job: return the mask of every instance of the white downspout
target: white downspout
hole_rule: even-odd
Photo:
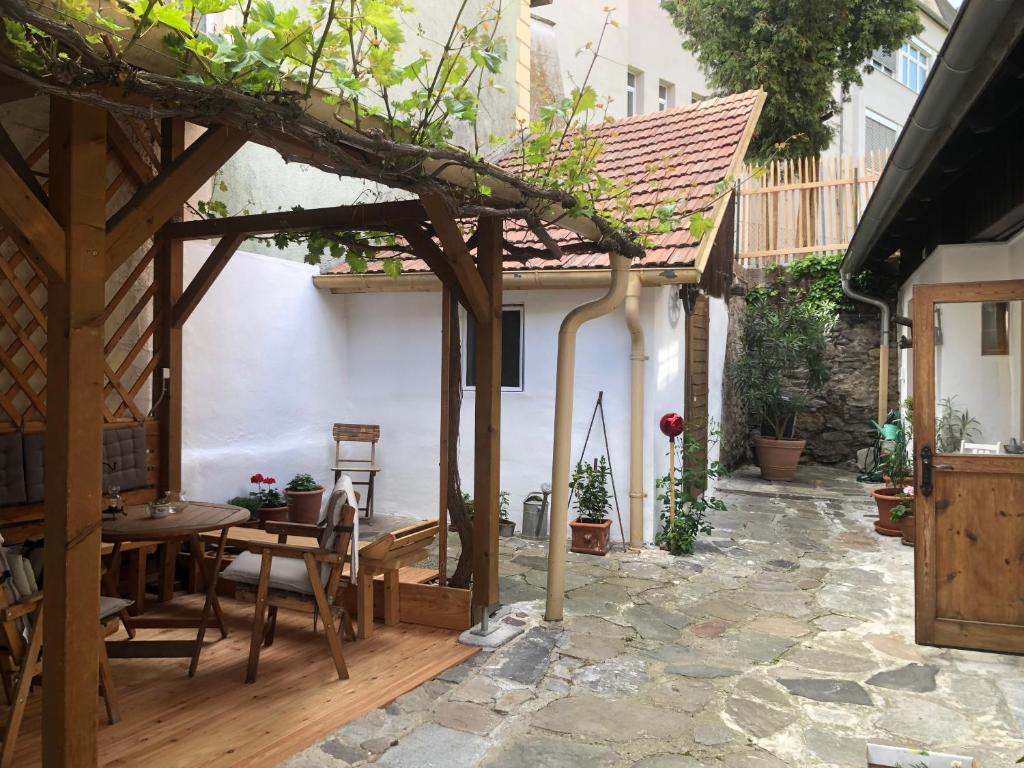
[[[576,307],[564,319],[559,330],[556,381],[552,482],[549,536],[549,561],[545,618],[549,621],[561,621],[563,616],[568,505],[575,355],[577,332],[583,323],[609,313],[618,307],[625,298],[629,276],[630,259],[621,255],[611,254],[612,275],[609,290],[603,297]]]
[[[625,317],[631,340],[630,429],[629,510],[630,531],[629,546],[636,549],[643,547],[643,509],[644,489],[643,466],[644,432],[644,373],[646,357],[644,334],[639,315],[639,306],[641,283],[638,275],[630,273],[625,300]]]

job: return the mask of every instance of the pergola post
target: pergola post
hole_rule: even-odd
[[[451,375],[452,309],[453,298],[451,288],[446,284],[442,285],[441,360],[440,395],[439,466],[439,510],[438,563],[438,584],[443,587],[447,585],[447,573],[448,493],[450,469],[449,462],[450,420],[450,406],[451,388],[453,384]]]
[[[477,248],[477,268],[487,293],[487,312],[484,318],[478,318],[475,346],[476,366],[474,469],[473,568],[472,604],[476,623],[481,621],[485,612],[498,603],[498,534],[500,475],[500,429],[502,313],[502,262],[503,252],[502,219],[489,216],[479,218]]]
[[[43,764],[48,768],[84,767],[97,765],[96,712],[98,689],[100,538],[102,494],[102,403],[104,379],[103,318],[106,268],[105,249],[106,113],[101,109],[53,97],[50,108],[50,209],[64,230],[65,251],[61,254],[66,280],[48,285],[47,322],[47,426],[45,496],[45,569],[44,626],[45,672],[43,686]]]
[[[159,436],[159,491],[181,490],[182,394],[182,328],[172,322],[173,310],[183,291],[183,241],[158,235],[158,246],[154,262],[154,276],[157,289],[155,304],[158,321],[158,327],[155,337],[156,353],[159,361],[154,375],[153,390],[154,403],[160,401],[156,413],[160,423]],[[164,119],[161,124],[161,166],[166,168],[185,151],[184,121],[177,119]],[[180,208],[173,218],[181,221],[185,212]],[[169,378],[164,378],[163,369],[169,369]]]

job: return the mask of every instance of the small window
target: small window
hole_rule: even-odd
[[[982,316],[981,355],[1009,355],[1009,302],[983,302],[981,308]]]
[[[930,56],[912,43],[906,43],[901,47],[899,57],[900,62],[899,81],[916,93],[922,90],[928,73]]]
[[[658,110],[663,111],[674,106],[674,85],[660,80],[658,92]]]
[[[895,123],[868,110],[865,119],[865,153],[885,153],[890,151],[895,145],[899,131],[899,126]]]
[[[520,305],[503,306],[502,317],[502,346],[501,385],[503,390],[520,391],[524,389],[524,354],[523,343],[524,321],[524,307]],[[465,387],[471,388],[476,386],[476,338],[477,328],[476,321],[471,315],[467,315],[465,354]]]
[[[897,62],[897,55],[895,51],[891,51],[887,53],[881,49],[877,49],[872,55],[871,64],[874,68],[891,77],[896,76]]]
[[[631,116],[639,114],[641,110],[640,97],[640,90],[641,76],[639,72],[631,70],[627,72],[626,87],[626,115]]]

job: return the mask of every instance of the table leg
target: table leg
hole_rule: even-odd
[[[103,575],[103,583],[109,597],[120,597],[116,575],[119,570],[118,563],[119,565],[122,546],[122,542],[115,542],[109,557],[109,565]],[[131,618],[127,609],[123,609],[119,612],[119,616],[130,640],[135,638],[135,630],[132,625]]]
[[[202,582],[202,589],[205,593],[209,583],[209,573],[202,543],[198,536],[193,536],[190,540],[190,548],[197,578],[196,592],[200,590],[198,582]],[[227,629],[223,617],[218,597],[214,594],[212,606],[216,622],[221,632],[223,638],[227,638]],[[223,554],[224,543],[223,539],[226,538],[226,532],[222,531],[222,537],[215,566],[216,578],[219,578],[219,572]]]
[[[357,613],[358,635],[359,639],[366,639],[372,634],[373,628],[374,601],[373,592],[373,585],[374,573],[362,570],[358,573],[357,592]]]
[[[216,616],[221,629],[222,637],[227,637],[227,629],[220,611],[220,607],[216,592],[216,587],[226,542],[228,529],[224,528],[221,532],[214,561],[211,565],[206,565],[201,543],[197,534],[191,537],[191,545],[195,556],[199,556],[200,570],[204,578],[206,589],[206,597],[195,643],[195,647],[189,669],[189,676],[193,677],[196,672],[203,644],[207,622],[212,608]]]

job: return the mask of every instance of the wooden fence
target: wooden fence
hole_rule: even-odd
[[[744,166],[737,182],[737,241],[736,256],[741,266],[756,268],[788,263],[811,253],[837,253],[845,251],[886,162],[887,153],[872,153],[862,156],[840,156],[821,158],[806,158],[774,161],[766,166]]]

